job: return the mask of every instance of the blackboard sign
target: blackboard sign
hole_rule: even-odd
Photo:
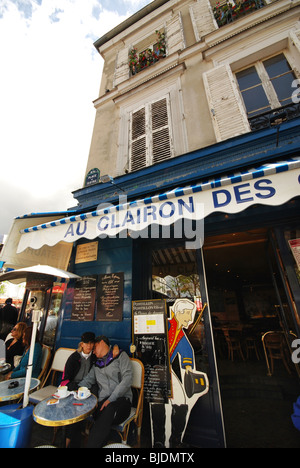
[[[99,275],[99,280],[97,298],[97,320],[102,321],[122,321],[123,315],[123,306],[124,284],[124,272],[118,273],[103,274]]]
[[[90,276],[86,276],[76,280],[74,291],[74,296],[73,300],[72,309],[71,320],[78,321],[93,321],[94,319],[95,304],[96,294],[96,287],[97,275],[92,275]]]
[[[143,362],[145,370],[144,393],[146,401],[153,403],[167,403],[169,397],[171,397],[171,380],[169,354],[168,337],[166,322],[166,304],[165,300],[146,300],[142,301],[132,301],[133,327],[133,341],[136,347],[135,356]]]

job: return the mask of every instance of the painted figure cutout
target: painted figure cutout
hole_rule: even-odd
[[[187,299],[177,299],[171,309],[171,317],[168,321],[169,348],[171,368],[173,397],[169,399],[168,404],[150,404],[152,420],[152,441],[154,447],[178,447],[182,441],[191,411],[198,398],[207,393],[209,389],[209,382],[206,374],[196,370],[194,350],[184,330],[188,328],[194,321],[197,308],[195,303]],[[172,365],[177,355],[179,357],[180,367],[180,378],[175,374]]]

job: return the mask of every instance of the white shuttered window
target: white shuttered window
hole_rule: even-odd
[[[132,112],[130,116],[130,125],[129,154],[130,164],[129,162],[130,171],[135,171],[170,158],[173,156],[173,149],[170,125],[169,97],[167,96],[159,100],[150,103]]]
[[[206,94],[212,117],[212,120],[217,140],[222,141],[245,133],[250,132],[250,128],[247,117],[236,83],[229,65],[221,65],[203,74],[203,78]]]

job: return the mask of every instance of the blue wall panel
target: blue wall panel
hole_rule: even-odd
[[[86,331],[93,331],[97,336],[102,334],[108,336],[112,344],[117,343],[120,347],[128,352],[131,341],[131,312],[132,290],[132,241],[130,238],[126,239],[110,239],[98,240],[98,257],[97,261],[84,263],[75,265],[73,271],[80,276],[96,275],[108,273],[113,273],[124,272],[124,290],[123,319],[121,322],[91,321],[71,321],[73,281],[69,285],[68,291],[65,296],[56,343],[56,348],[61,347],[77,348],[82,333]],[[84,239],[80,243],[84,244],[90,242]]]

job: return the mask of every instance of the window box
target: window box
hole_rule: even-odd
[[[227,2],[221,6],[218,2],[213,10],[215,18],[219,27],[223,26],[236,20],[242,17],[247,14],[259,9],[265,6],[264,0],[243,0],[235,3]]]
[[[152,46],[139,53],[136,48],[131,49],[129,56],[129,67],[132,76],[147,68],[166,56],[165,34],[160,32],[161,31],[156,31],[158,41]]]

